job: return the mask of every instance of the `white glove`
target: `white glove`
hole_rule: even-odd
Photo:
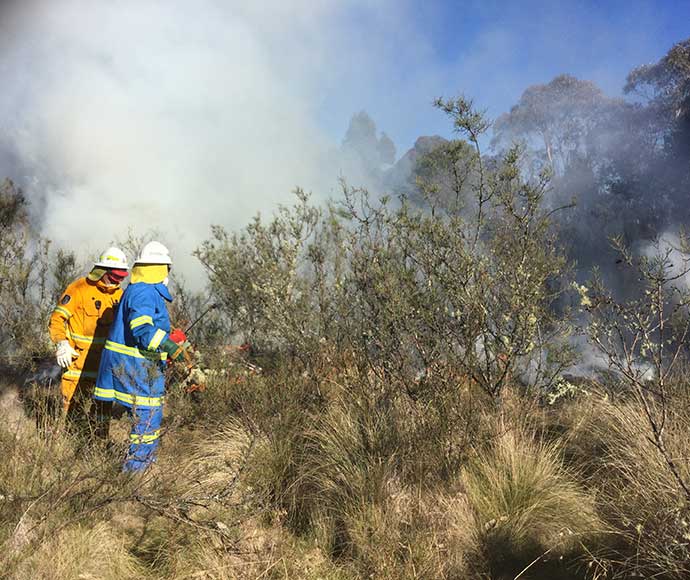
[[[63,368],[67,368],[71,363],[72,359],[76,358],[80,355],[76,350],[71,347],[68,340],[62,340],[57,343],[56,356],[56,360],[58,365]]]

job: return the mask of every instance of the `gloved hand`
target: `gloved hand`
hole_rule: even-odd
[[[69,344],[69,341],[65,339],[58,342],[56,352],[56,360],[58,365],[63,368],[67,368],[71,363],[73,359],[78,357],[79,353]]]
[[[167,353],[170,361],[175,361],[184,355],[185,349],[183,345],[178,344],[169,338],[165,338],[161,343],[160,348],[162,351]]]

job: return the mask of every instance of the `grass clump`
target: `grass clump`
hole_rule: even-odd
[[[257,441],[257,437],[236,419],[230,419],[227,423],[219,427],[204,438],[196,440],[185,450],[180,469],[182,488],[181,497],[186,498],[198,496],[219,501],[230,499],[240,482],[240,476],[246,467]]]
[[[584,553],[584,544],[596,537],[603,527],[595,509],[593,497],[578,483],[574,474],[564,466],[560,448],[555,444],[542,441],[531,431],[519,428],[502,434],[470,461],[462,471],[461,481],[469,504],[474,514],[473,532],[480,556],[493,577],[513,577],[529,566],[535,571],[548,570],[552,577],[569,577],[565,569],[561,570],[560,562],[570,561]]]
[[[469,564],[475,548],[471,534],[472,526],[472,513],[465,499],[445,496],[440,491],[421,493],[411,487],[394,491],[382,505],[363,505],[349,514],[346,519],[351,543],[351,553],[361,577],[397,579],[453,579],[466,578],[471,571]]]
[[[31,578],[37,580],[73,579],[92,580],[137,580],[147,576],[147,572],[143,565],[128,551],[128,539],[104,522],[98,522],[93,525],[79,524],[66,528],[56,535],[45,539],[32,554],[23,560],[9,577],[17,580]]]
[[[43,539],[72,524],[88,518],[93,522],[108,506],[118,503],[128,491],[113,455],[96,444],[87,445],[84,439],[61,421],[48,418],[37,428],[27,418],[17,417],[15,421],[0,428],[0,454],[4,459],[0,464],[0,542],[4,542],[4,550],[0,557],[0,561],[10,561],[25,549],[34,549]]]
[[[593,462],[595,470],[593,479],[598,491],[599,510],[616,533],[601,558],[613,577],[625,577],[686,578],[690,576],[690,509],[664,459],[650,439],[643,410],[639,406],[623,401],[614,404],[608,399],[599,401],[597,413],[590,417],[578,437],[597,442],[598,453]],[[690,443],[687,438],[690,423],[685,404],[675,404],[666,427],[666,442],[669,452],[677,461],[681,475],[686,481],[690,480],[687,458],[690,457]]]

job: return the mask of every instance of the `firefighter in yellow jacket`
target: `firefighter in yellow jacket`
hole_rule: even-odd
[[[69,285],[62,295],[50,318],[49,327],[50,338],[56,345],[56,358],[58,365],[64,369],[61,382],[61,389],[65,413],[70,417],[83,413],[83,405],[91,396],[97,375],[102,351],[114,316],[114,312],[122,294],[121,284],[128,273],[127,257],[119,248],[111,247],[106,250],[94,264],[89,274]]]

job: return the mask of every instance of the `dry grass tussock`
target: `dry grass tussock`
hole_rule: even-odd
[[[460,531],[467,528],[459,523],[458,513],[468,519],[466,510],[440,510],[438,493],[426,492],[403,482],[401,461],[405,447],[411,443],[404,428],[403,407],[375,393],[346,396],[342,393],[332,400],[330,406],[310,421],[284,445],[274,443],[261,444],[258,469],[252,476],[268,472],[270,477],[279,478],[276,465],[283,465],[282,475],[285,479],[274,498],[286,511],[282,517],[306,537],[311,537],[348,577],[395,578],[442,578],[463,577],[466,536]],[[272,456],[284,449],[289,448],[289,465]]]
[[[408,430],[408,407],[391,398],[361,395],[336,399],[303,435],[304,445],[298,458],[289,492],[300,498],[291,504],[307,513],[307,528],[325,550],[339,561],[349,561],[363,577],[390,578],[452,578],[515,575],[529,565],[536,570],[549,570],[553,578],[570,578],[578,558],[586,552],[585,546],[604,528],[595,511],[593,498],[580,483],[577,474],[565,467],[559,445],[542,441],[531,427],[506,428],[504,419],[486,412],[480,422],[482,432],[474,458],[455,476],[455,492],[433,475],[428,482],[404,479],[404,474],[421,472],[410,468],[418,438]],[[516,418],[526,409],[516,403],[512,413]],[[529,422],[537,424],[542,418],[534,415]]]
[[[339,569],[312,542],[295,540],[273,517],[253,494],[243,479],[255,446],[266,444],[237,421],[230,420],[222,427],[167,432],[158,466],[141,478],[120,473],[122,448],[112,451],[99,446],[86,446],[59,422],[46,421],[38,430],[30,419],[20,417],[11,429],[0,425],[0,451],[5,459],[0,465],[0,563],[3,577],[14,579],[34,578],[56,580],[129,578],[178,580],[184,578],[268,578],[287,577],[341,579]]]
[[[97,447],[86,446],[81,438],[58,421],[43,417],[37,425],[26,417],[17,416],[16,421],[0,426],[0,455],[4,458],[0,465],[0,565],[7,576],[13,578],[71,578],[68,561],[56,560],[54,571],[49,569],[46,556],[58,541],[65,543],[80,559],[89,560],[91,554],[112,556],[114,566],[126,576],[125,571],[131,569],[132,559],[123,555],[121,538],[115,530],[100,524],[107,520],[110,508],[122,504],[131,493],[131,484],[122,475],[112,453]],[[85,541],[92,532],[96,537],[93,543]]]
[[[531,429],[518,428],[507,431],[481,450],[463,469],[460,482],[474,516],[472,530],[473,542],[478,548],[477,558],[493,577],[513,577],[529,566],[542,575],[548,573],[552,578],[569,577],[569,565],[586,551],[586,545],[594,540],[603,527],[595,509],[593,498],[578,481],[578,477],[564,465],[561,450],[557,444],[542,441]]]
[[[495,418],[494,436],[459,473],[453,486],[404,483],[399,476],[403,469],[396,459],[406,442],[394,409],[370,407],[361,399],[354,405],[338,404],[325,413],[308,436],[307,456],[302,467],[304,476],[295,483],[295,493],[301,493],[310,511],[312,532],[328,552],[342,561],[350,562],[359,576],[374,578],[512,578],[529,568],[523,577],[575,578],[589,547],[593,547],[604,526],[596,513],[593,496],[580,484],[578,475],[564,465],[559,445],[542,441],[535,431],[525,426],[506,430],[502,420]]]
[[[0,489],[4,500],[0,505],[0,515],[3,533],[12,528],[11,521],[20,529],[27,520],[35,520],[40,523],[31,527],[36,534],[44,531],[52,518],[60,514],[64,515],[79,509],[94,510],[120,498],[118,479],[119,472],[110,455],[99,448],[85,445],[83,440],[59,421],[47,420],[36,426],[25,419],[16,424],[0,428],[0,453],[4,459],[0,464]],[[4,533],[0,539],[8,539]]]
[[[136,580],[147,576],[147,572],[142,564],[128,550],[129,540],[105,522],[98,522],[93,525],[85,524],[78,524],[63,530],[55,536],[45,538],[38,548],[21,561],[10,577],[14,579],[57,580],[69,579],[90,580]]]
[[[361,575],[368,578],[415,579],[468,578],[472,569],[469,563],[477,549],[471,533],[473,521],[471,509],[464,497],[451,497],[437,491],[422,493],[413,489],[397,489],[381,504],[364,504],[352,509],[344,516],[350,540],[351,557]]]
[[[608,399],[600,398],[572,437],[572,443],[580,453],[585,449],[593,459],[592,483],[598,490],[598,505],[603,516],[616,532],[615,541],[610,542],[600,558],[601,565],[607,569],[612,577],[621,578],[631,577],[690,578],[690,511],[677,484],[663,458],[649,439],[649,429],[642,409],[633,402],[612,402]],[[677,404],[669,418],[666,428],[666,444],[671,456],[675,458],[684,481],[690,481],[690,440],[688,436],[690,418],[685,405]]]
[[[201,578],[205,580],[254,580],[260,578],[280,579],[285,578],[295,578],[329,580],[345,580],[350,577],[342,569],[331,562],[315,544],[298,540],[278,525],[268,525],[264,522],[252,519],[244,522],[238,532],[241,540],[230,549],[218,541],[217,537],[207,534],[196,534],[184,548],[172,551],[165,577],[172,579]]]
[[[180,497],[189,498],[198,496],[209,500],[222,501],[230,499],[240,482],[240,476],[245,469],[259,437],[239,421],[231,418],[228,422],[202,439],[196,440],[186,449],[183,457],[177,458],[180,465],[178,482],[182,490]]]

